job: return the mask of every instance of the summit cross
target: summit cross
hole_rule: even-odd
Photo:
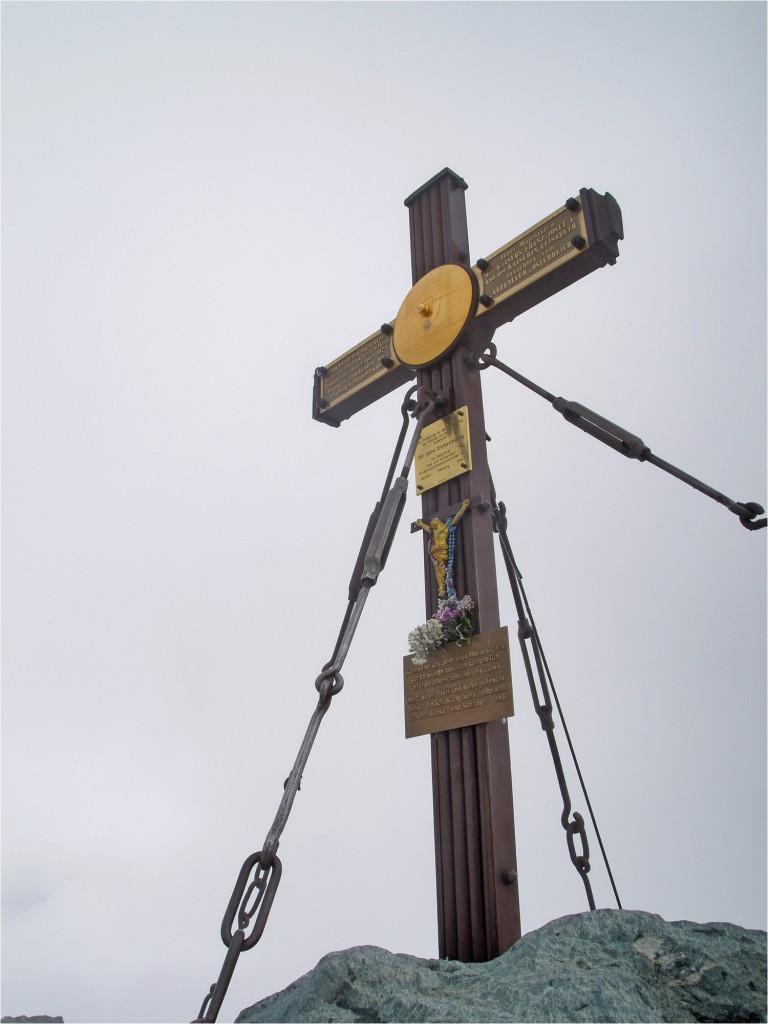
[[[468,499],[470,505],[457,528],[455,575],[458,591],[474,597],[473,628],[481,634],[500,627],[490,503],[491,488],[478,357],[487,349],[498,327],[598,268],[615,263],[623,234],[620,208],[612,196],[583,188],[547,217],[487,257],[470,266],[464,180],[447,167],[404,200],[409,213],[413,286],[395,319],[314,374],[313,418],[333,426],[415,377],[419,385],[441,399],[436,419],[466,407],[469,421],[470,469],[422,492],[422,520],[455,516]],[[508,722],[499,719],[431,733],[439,957],[474,963],[493,959],[511,947],[521,935]],[[424,560],[427,616],[436,613],[439,595],[425,535]]]

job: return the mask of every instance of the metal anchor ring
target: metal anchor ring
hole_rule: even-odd
[[[497,346],[493,341],[489,341],[482,352],[476,356],[468,360],[468,364],[473,368],[479,370],[483,370],[494,364],[492,363],[497,357]]]

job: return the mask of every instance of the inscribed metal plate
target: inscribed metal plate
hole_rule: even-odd
[[[523,234],[518,236],[488,257],[485,262],[487,266],[481,271],[481,292],[497,304],[576,257],[588,247],[588,234],[583,208],[579,202],[575,210],[563,207],[541,221]],[[487,307],[479,306],[477,315],[481,317]]]
[[[417,446],[414,459],[416,491],[420,494],[472,469],[468,408],[464,406],[445,417],[423,428]]]
[[[313,418],[336,425],[342,421],[414,377],[414,371],[400,363],[395,355],[392,343],[392,330],[389,324],[390,331],[380,330],[371,335],[336,359],[316,371],[313,404]]]
[[[432,652],[424,665],[414,665],[410,656],[404,657],[405,738],[459,728],[509,717],[514,714],[508,630],[507,626],[476,635],[469,644],[448,644],[446,649]]]
[[[476,279],[468,269],[458,264],[444,264],[433,269],[415,283],[402,303],[394,323],[393,346],[398,359],[404,364],[414,368],[424,367],[446,356],[458,341],[466,325],[474,314],[477,297]]]

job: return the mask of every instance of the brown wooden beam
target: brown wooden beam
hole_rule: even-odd
[[[470,962],[486,961],[500,955],[520,937],[520,926],[512,787],[507,723],[499,721],[433,734],[431,740],[440,957]],[[466,355],[491,336],[481,322],[474,323],[448,360],[419,372],[419,383],[447,398],[440,415],[468,405],[472,448],[472,471],[428,491],[423,497],[422,516],[428,522],[438,511],[473,495],[490,496],[490,491],[480,373],[468,365]],[[413,281],[448,261],[470,266],[464,181],[447,168],[406,200],[410,217]],[[456,588],[459,595],[470,594],[475,602],[475,631],[487,631],[500,626],[491,517],[488,511],[476,506],[463,517],[457,533]],[[436,611],[438,595],[425,540],[426,611],[429,617]]]

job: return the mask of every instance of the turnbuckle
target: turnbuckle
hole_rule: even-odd
[[[483,370],[490,366],[494,366],[550,403],[554,409],[562,414],[566,421],[628,458],[653,465],[723,505],[738,517],[743,526],[751,532],[768,526],[768,519],[755,517],[764,515],[765,509],[757,502],[737,502],[712,487],[655,455],[642,439],[590,409],[576,402],[559,397],[536,384],[497,359],[497,346],[490,341],[481,353],[471,359],[470,364],[474,369]]]

